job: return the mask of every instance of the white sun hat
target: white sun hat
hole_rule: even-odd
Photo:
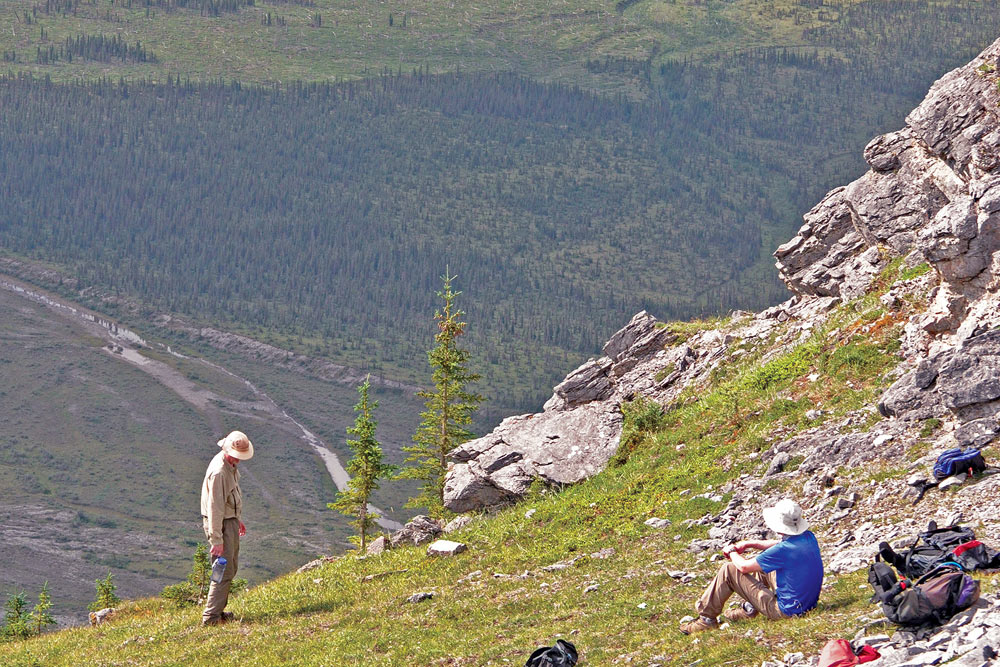
[[[779,501],[775,506],[763,509],[764,523],[774,532],[786,535],[798,535],[806,531],[809,526],[808,521],[803,517],[800,505],[791,499],[786,498]]]
[[[218,441],[218,445],[228,455],[240,460],[247,460],[253,457],[254,453],[254,449],[252,444],[246,435],[240,431],[233,431],[224,438]]]

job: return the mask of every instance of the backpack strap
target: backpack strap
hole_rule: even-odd
[[[946,561],[941,563],[915,581],[913,585],[919,585],[943,573],[942,571],[954,571],[963,572],[965,571],[962,565],[954,561]]]
[[[907,576],[910,569],[910,562],[915,550],[921,539],[921,535],[918,535],[906,553],[905,557],[903,559],[903,569],[899,572],[903,577]],[[932,520],[928,525],[929,529],[931,524],[936,525]]]

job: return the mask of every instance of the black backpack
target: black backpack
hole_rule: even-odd
[[[942,625],[957,613],[971,606],[979,599],[980,591],[979,582],[968,575],[957,564],[947,563],[940,565],[912,583],[907,579],[898,579],[892,568],[878,560],[870,566],[868,579],[874,590],[873,601],[880,601],[883,612],[888,620],[903,627],[912,629]]]
[[[919,534],[911,547],[904,554],[896,553],[886,541],[879,544],[879,556],[887,563],[891,564],[902,576],[914,579],[921,577],[943,563],[950,561],[958,562],[967,569],[978,569],[974,566],[973,554],[966,558],[966,562],[959,561],[954,552],[956,548],[975,540],[975,534],[972,529],[956,525],[939,529],[931,521],[927,530]],[[991,566],[984,564],[978,568]]]
[[[578,656],[575,646],[572,643],[559,639],[553,647],[542,647],[533,652],[527,661],[525,667],[573,667],[577,664]]]

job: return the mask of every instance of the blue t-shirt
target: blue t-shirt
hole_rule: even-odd
[[[789,616],[805,613],[815,606],[819,598],[823,577],[823,565],[817,539],[810,530],[798,535],[785,537],[782,541],[757,556],[756,560],[764,573],[776,572],[776,594],[779,610]]]

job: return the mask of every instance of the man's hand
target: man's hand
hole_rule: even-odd
[[[731,558],[732,553],[742,554],[747,547],[747,545],[744,541],[740,541],[733,544],[728,545],[724,547],[722,552],[727,558]]]
[[[239,529],[238,533],[240,537],[241,537],[245,536],[246,532],[246,528],[244,523],[241,521],[239,521]]]
[[[218,545],[213,545],[210,550],[211,556],[216,557],[220,557],[223,555],[224,547],[223,543]]]

